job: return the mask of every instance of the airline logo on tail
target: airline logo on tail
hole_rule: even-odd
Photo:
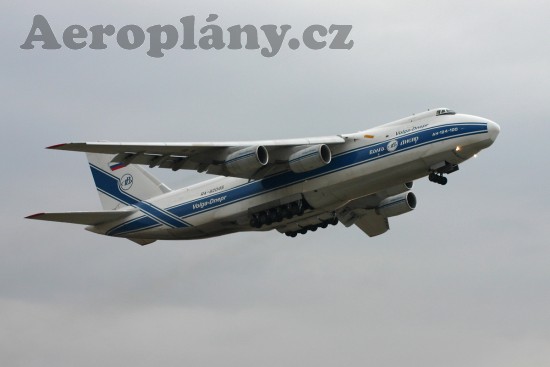
[[[119,180],[119,188],[125,191],[129,190],[132,186],[133,182],[133,178],[132,175],[128,174],[124,174]]]

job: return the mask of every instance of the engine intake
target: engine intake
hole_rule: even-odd
[[[254,146],[245,148],[232,153],[227,156],[224,163],[228,171],[233,175],[242,177],[246,177],[250,174],[253,173],[267,164],[269,159],[268,151],[265,147],[260,145],[261,146]]]
[[[412,211],[416,206],[417,201],[414,193],[410,192],[406,192],[401,194],[390,197],[383,200],[375,209],[376,213],[386,217],[390,217],[400,215]]]
[[[323,166],[331,162],[331,149],[325,144],[319,144],[298,151],[290,155],[289,160],[289,165],[291,170],[296,173],[306,172]]]

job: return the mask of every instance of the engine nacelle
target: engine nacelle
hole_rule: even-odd
[[[384,190],[380,193],[382,195],[386,197],[394,196],[408,191],[413,188],[413,182],[411,181],[412,182],[407,182],[403,184],[397,185]]]
[[[227,156],[224,163],[228,171],[233,175],[240,177],[247,177],[267,164],[269,159],[268,151],[265,147],[260,145],[261,146],[256,146],[248,147],[232,153]]]
[[[390,197],[383,200],[375,209],[376,213],[386,217],[390,217],[400,215],[412,211],[416,206],[417,201],[414,193],[410,192],[406,192],[401,194]]]
[[[296,173],[306,172],[323,166],[331,162],[331,149],[325,144],[320,144],[318,145],[312,146],[298,151],[290,155],[289,160],[289,165],[291,170]]]

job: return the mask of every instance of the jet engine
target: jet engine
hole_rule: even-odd
[[[406,192],[401,194],[386,198],[375,208],[376,213],[385,217],[390,217],[400,215],[411,211],[415,209],[417,200],[415,195],[411,192]]]
[[[296,173],[306,172],[323,166],[331,162],[331,149],[325,144],[319,144],[298,151],[290,155],[289,160],[289,165],[291,170]]]
[[[269,157],[267,149],[263,146],[254,146],[245,148],[232,153],[227,156],[224,163],[228,171],[233,175],[240,177],[246,177],[264,166],[268,164]]]

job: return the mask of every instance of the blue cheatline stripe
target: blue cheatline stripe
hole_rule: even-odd
[[[273,175],[257,181],[252,181],[228,190],[180,204],[167,208],[167,210],[179,217],[184,218],[228,205],[269,192],[293,185],[304,180],[311,179],[319,177],[363,164],[412,149],[436,142],[471,135],[487,133],[487,123],[455,123],[430,128],[413,132],[390,138],[381,142],[356,148],[333,156],[331,163],[315,170],[299,173],[287,171]],[[398,148],[390,153],[386,148],[387,144],[394,140],[398,142]],[[192,207],[204,202],[210,202],[212,199],[212,204],[203,206],[199,209]],[[215,200],[225,197],[222,201]],[[382,151],[376,152],[381,147]],[[418,138],[414,144],[414,138]]]
[[[138,208],[158,225],[164,224],[169,227],[176,228],[188,227],[190,225],[173,214],[145,201],[142,201],[130,194],[121,191],[118,178],[101,169],[94,165],[90,164],[91,169],[98,191],[124,204]],[[147,225],[150,229],[151,223],[147,222],[142,223]],[[113,232],[114,229],[110,229],[109,233]]]
[[[141,217],[137,218],[130,221],[117,226],[109,230],[106,234],[110,236],[118,236],[129,233],[154,228],[161,226],[161,224],[151,218],[146,216]]]
[[[411,138],[418,134],[422,133],[424,136],[433,134],[438,131],[447,129],[452,128],[458,128],[462,129],[464,128],[473,129],[475,134],[487,132],[487,124],[479,122],[465,122],[461,123],[456,123],[441,125],[403,134],[398,136],[390,137],[385,140],[381,142],[359,147],[351,150],[340,153],[339,155],[347,154],[362,150],[369,149],[373,149],[373,147],[383,146],[389,142],[389,141],[396,140],[403,138]],[[434,137],[429,136],[425,143],[431,143],[437,140],[430,140]],[[449,139],[460,137],[460,135],[454,135],[452,136],[448,136],[448,140]]]
[[[166,225],[175,228],[188,227],[189,225],[171,213],[157,207],[148,202],[142,201],[134,206],[149,214],[162,222]]]
[[[472,135],[480,134],[488,132],[486,123],[466,122],[442,125],[407,133],[399,136],[391,137],[381,142],[359,147],[333,156],[331,163],[317,169],[308,172],[298,173],[287,171],[275,174],[256,181],[252,181],[219,193],[175,205],[162,211],[178,218],[184,218],[239,202],[253,197],[290,186],[308,179],[312,179],[377,160],[386,157],[436,142]],[[391,152],[387,150],[388,143],[393,140],[397,141],[397,148]],[[140,230],[144,228],[137,228],[133,231]]]

